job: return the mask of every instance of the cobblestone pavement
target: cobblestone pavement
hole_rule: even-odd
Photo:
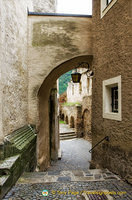
[[[91,161],[91,153],[90,155],[89,151],[91,147],[91,143],[83,139],[80,139],[76,138],[76,139],[61,141],[60,140],[60,145],[62,154],[62,158],[55,163],[56,162],[51,163],[51,167],[47,170],[64,170],[81,169],[88,169],[90,164],[89,161]]]
[[[89,170],[89,162],[92,156],[88,152],[92,145],[89,142],[82,139],[72,139],[74,140],[61,141],[62,155],[62,159],[52,163],[52,165],[46,172],[42,172],[24,173],[20,178],[17,183],[8,193],[3,199],[4,200],[50,200],[54,199],[59,200],[88,200],[88,192],[91,195],[95,195],[95,192],[99,194],[96,198],[97,200],[101,199],[106,192],[109,194],[109,197],[104,199],[109,200],[113,199],[118,200],[132,200],[132,187],[127,183],[121,180],[115,175],[106,169],[102,170],[99,169],[95,170]],[[43,197],[42,193],[43,189],[48,191],[48,196]],[[94,199],[93,196],[90,200]]]
[[[59,132],[62,133],[66,133],[75,132],[75,128],[70,128],[68,124],[60,124],[59,127]]]
[[[88,191],[104,191],[104,189],[109,191],[109,193],[114,193],[110,196],[114,198],[112,199],[121,200],[131,200],[132,194],[132,190],[131,186],[124,182],[117,180],[112,180],[110,181],[102,182],[104,181],[91,182],[93,181],[85,182],[78,182],[58,183],[59,182],[47,184],[42,183],[32,184],[16,184],[12,189],[6,196],[4,199],[5,200],[50,200],[54,199],[59,200],[82,200],[86,199],[82,196],[82,193],[88,193]],[[47,197],[42,196],[42,191],[47,189],[49,193]],[[99,200],[100,198],[96,199]]]

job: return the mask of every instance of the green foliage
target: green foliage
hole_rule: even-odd
[[[68,84],[69,81],[70,83],[72,70],[62,75],[59,79],[59,94],[61,94],[65,92],[67,88]]]
[[[66,124],[66,122],[65,122],[61,120],[60,119],[59,124]]]
[[[81,105],[79,102],[65,102],[67,103],[63,103],[62,106],[68,106]]]

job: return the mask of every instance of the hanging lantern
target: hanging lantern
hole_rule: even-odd
[[[73,83],[80,83],[81,76],[82,74],[86,74],[88,78],[89,77],[92,77],[94,74],[94,72],[90,70],[90,68],[89,63],[85,62],[81,62],[81,64],[80,62],[76,68],[76,72],[72,73],[71,75]],[[80,67],[84,67],[88,68],[86,72],[81,73],[81,74],[77,72],[77,68],[79,68]]]
[[[81,78],[81,74],[77,72],[75,72],[71,74],[72,79],[73,83],[79,83]]]

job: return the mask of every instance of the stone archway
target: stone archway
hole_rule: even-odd
[[[75,127],[75,123],[74,118],[72,115],[70,118],[70,128],[74,128]]]
[[[91,66],[92,64],[92,57],[94,57],[90,55],[88,56],[79,56],[63,63],[57,67],[53,69],[47,77],[46,77],[41,86],[38,93],[39,103],[39,124],[38,128],[39,130],[37,142],[38,163],[41,172],[42,171],[46,169],[47,169],[50,164],[50,141],[49,143],[50,139],[51,135],[50,136],[49,121],[50,123],[49,116],[49,100],[51,89],[54,88],[57,79],[63,74],[75,68],[78,64],[79,63],[84,61],[87,62],[89,62]],[[57,120],[56,123],[58,123]]]
[[[84,137],[89,137],[90,141],[92,139],[91,134],[91,111],[87,109],[85,109],[83,113],[82,119],[83,123],[83,133]]]

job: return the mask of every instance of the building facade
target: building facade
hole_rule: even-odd
[[[88,70],[86,69],[79,68],[78,70],[77,68],[77,72],[82,74],[81,77],[80,83],[73,83],[72,81],[68,83],[67,92],[67,102],[81,102],[83,101],[83,97],[87,96],[91,96],[92,94],[92,77],[88,77],[86,73],[84,73]]]
[[[60,108],[60,113],[61,113],[60,117],[66,121],[70,126],[71,128],[75,128],[75,131],[78,137],[83,137],[87,138],[91,140],[91,116],[92,110],[91,112],[92,100],[92,76],[88,76],[87,69],[85,68],[79,68],[78,67],[77,72],[81,74],[81,78],[79,83],[73,83],[72,79],[68,84],[67,91],[66,90],[67,96],[67,104],[61,105]]]

